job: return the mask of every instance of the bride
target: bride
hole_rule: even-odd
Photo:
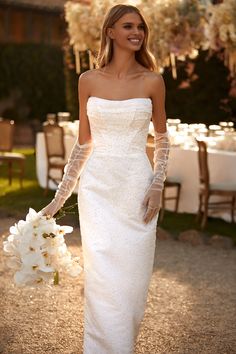
[[[161,200],[161,194],[166,174],[169,146],[168,134],[166,130],[165,97],[165,86],[162,76],[155,72],[156,68],[155,59],[148,49],[149,30],[146,21],[136,6],[118,4],[112,7],[105,16],[102,28],[101,45],[97,60],[97,68],[81,74],[79,80],[80,121],[78,139],[72,150],[61,182],[51,203],[42,210],[43,214],[52,216],[60,209],[71,194],[79,178],[78,199],[84,267],[84,333],[83,354],[129,354],[133,353],[141,321],[144,314],[153,265],[156,239],[156,226]],[[146,143],[149,125],[151,118],[154,126],[154,171],[146,155]]]

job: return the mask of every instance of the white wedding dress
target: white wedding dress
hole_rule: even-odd
[[[157,216],[147,224],[142,221],[145,211],[142,202],[153,177],[153,173],[151,165],[146,154],[146,143],[149,125],[152,114],[152,101],[148,98],[137,98],[115,101],[91,96],[87,103],[87,110],[93,142],[93,150],[86,163],[80,177],[78,197],[85,279],[84,288],[84,354],[130,354],[134,352],[134,345],[145,308],[150,280],[152,273],[155,249]]]

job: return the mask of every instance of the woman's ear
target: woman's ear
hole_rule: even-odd
[[[110,39],[114,39],[114,37],[113,28],[107,28],[107,35]]]

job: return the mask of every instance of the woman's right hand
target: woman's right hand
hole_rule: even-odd
[[[61,207],[62,205],[61,206],[58,200],[54,198],[49,204],[40,211],[41,214],[44,215],[52,217],[56,214]]]

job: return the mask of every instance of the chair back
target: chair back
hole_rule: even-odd
[[[64,134],[64,131],[62,127],[57,124],[50,124],[43,126],[44,135],[45,139],[46,149],[48,160],[52,157],[61,157],[63,160],[65,157]]]
[[[7,152],[12,151],[13,145],[14,127],[14,121],[12,120],[4,119],[0,118],[0,151],[3,152]]]
[[[200,183],[204,185],[208,188],[209,186],[209,181],[210,177],[209,176],[208,159],[207,146],[205,142],[196,139],[198,146],[198,157],[199,169],[199,173]]]

